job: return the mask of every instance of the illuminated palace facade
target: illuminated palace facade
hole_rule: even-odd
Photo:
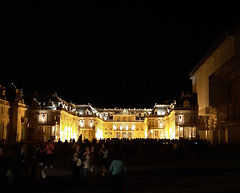
[[[181,138],[190,139],[198,137],[197,122],[197,109],[196,96],[192,94],[183,94],[179,100],[169,104],[155,104],[153,108],[95,108],[90,104],[77,105],[72,103],[67,102],[59,97],[55,94],[34,94],[27,104],[23,99],[23,93],[15,88],[15,96],[8,102],[4,94],[0,98],[0,135],[1,139],[6,139],[12,141],[19,141],[22,139],[28,141],[46,141],[50,139],[56,141],[60,139],[62,141],[74,139],[77,140],[81,135],[83,139],[91,140],[94,138],[100,139],[105,138],[128,138],[126,139],[141,138],[170,139],[179,139]],[[3,91],[5,88],[1,87]]]

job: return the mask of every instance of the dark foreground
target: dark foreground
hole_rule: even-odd
[[[240,164],[238,152],[227,149],[222,150],[211,148],[197,155],[190,154],[184,157],[180,155],[174,156],[170,154],[164,155],[130,155],[126,156],[124,160],[126,164],[127,170],[124,181],[123,192],[150,193],[173,193],[171,192],[186,193],[190,192],[199,193],[207,192],[212,193],[218,192],[225,193],[235,193],[240,192]],[[60,150],[56,152],[54,159],[54,167],[46,169],[47,177],[44,179],[41,178],[41,166],[37,166],[37,178],[33,179],[29,175],[23,174],[16,183],[15,187],[7,191],[10,192],[23,192],[50,193],[54,192],[63,193],[73,193],[77,192],[86,193],[105,193],[112,192],[111,183],[111,173],[108,171],[105,176],[101,176],[101,171],[100,166],[97,166],[95,175],[89,175],[87,182],[84,183],[82,171],[79,181],[75,182],[74,183],[71,168],[71,161],[68,156]]]
[[[238,163],[239,162],[227,160],[222,161],[212,160],[179,162],[175,161],[171,161],[167,163],[159,163],[155,160],[144,163],[144,162],[134,165],[135,164],[128,165],[128,169],[125,177],[125,181],[123,189],[123,192],[146,192],[151,193],[164,192],[169,193],[176,192],[180,193],[193,192],[207,192],[211,193],[218,192],[224,192],[228,193],[235,192],[240,192],[240,185],[239,181],[240,177],[240,167]],[[110,174],[103,177],[99,174],[95,175],[93,181],[85,185],[81,179],[77,184],[73,184],[71,173],[62,168],[55,168],[49,171],[49,176],[43,181],[36,183],[30,184],[29,191],[31,188],[35,192],[69,192],[73,193],[77,192],[100,193],[111,192],[111,183]]]
[[[173,192],[184,193],[192,192],[197,193],[201,193],[206,192],[213,193],[217,192],[236,193],[240,192],[240,157],[239,150],[226,147],[196,146],[193,144],[187,148],[182,148],[174,149],[171,140],[167,145],[161,141],[147,140],[143,140],[137,145],[132,143],[133,141],[120,141],[121,149],[124,154],[123,159],[127,169],[124,180],[123,192],[150,193],[165,192],[169,193]],[[47,177],[43,180],[41,173],[44,167],[36,163],[34,175],[27,169],[25,171],[20,170],[14,184],[7,188],[7,192],[22,192],[51,193],[55,192],[60,193],[73,193],[77,192],[88,193],[105,193],[112,192],[111,179],[111,175],[108,170],[105,176],[101,176],[101,165],[96,162],[96,173],[88,176],[85,182],[83,178],[83,171],[81,171],[80,179],[74,182],[71,167],[72,162],[69,156],[73,148],[72,144],[62,145],[55,143],[56,148],[54,155],[54,167],[45,169]],[[109,166],[111,162],[111,156],[114,151],[114,141],[110,141],[109,158]],[[95,146],[97,151],[99,146],[98,142]]]

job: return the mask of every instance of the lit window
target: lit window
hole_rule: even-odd
[[[120,130],[122,130],[122,125],[120,125]]]
[[[80,120],[80,126],[83,127],[84,125],[84,120]]]
[[[180,127],[179,130],[179,137],[183,138],[183,127]]]
[[[43,113],[39,115],[39,122],[44,123],[48,122],[47,121],[47,114],[45,113]]]
[[[125,129],[128,130],[128,125],[127,126],[126,124]]]
[[[196,136],[196,127],[192,127],[192,137],[195,138]]]
[[[93,125],[93,120],[90,120],[90,127],[94,126]]]
[[[189,134],[188,133],[189,137],[190,139],[192,136],[192,134],[191,127],[188,128],[188,132]]]
[[[160,128],[163,128],[163,124],[164,123],[160,122]]]
[[[179,123],[183,123],[184,121],[184,115],[179,115]]]

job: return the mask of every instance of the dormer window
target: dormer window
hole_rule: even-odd
[[[41,113],[39,116],[39,122],[42,123],[46,123],[47,121],[47,113]]]
[[[185,108],[190,107],[190,102],[187,100],[186,99],[183,103],[183,107],[187,107]]]
[[[83,127],[84,125],[84,120],[80,120],[80,127]]]
[[[93,127],[93,120],[90,120],[90,127]]]
[[[184,115],[180,115],[178,116],[179,120],[179,123],[183,123],[184,121]]]

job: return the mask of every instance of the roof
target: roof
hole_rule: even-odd
[[[182,93],[181,97],[176,102],[176,106],[174,107],[182,107],[186,108],[191,107],[197,107],[197,94],[195,93]]]
[[[76,111],[80,113],[81,115],[92,114],[96,114],[97,110],[96,112],[96,109],[91,106],[91,104],[85,104],[81,105],[76,105]]]
[[[231,35],[231,34],[228,29],[227,31],[222,32],[220,36],[218,38],[213,44],[207,51],[205,54],[195,66],[190,73],[190,80],[191,78],[195,73],[202,65],[213,53],[226,39],[227,37]]]

